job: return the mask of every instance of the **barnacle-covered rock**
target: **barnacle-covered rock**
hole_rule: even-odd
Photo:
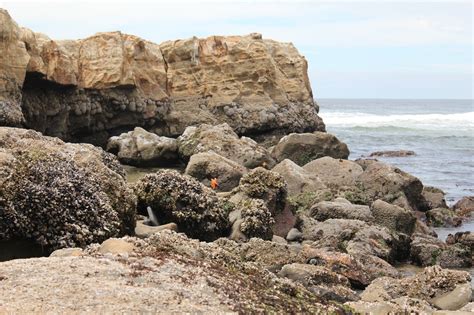
[[[100,242],[110,237],[132,233],[135,223],[135,198],[131,191],[127,188],[123,171],[114,157],[93,145],[65,143],[58,139],[43,136],[39,133],[29,130],[0,127],[0,240],[31,239],[37,243],[50,249],[83,246],[93,242]]]
[[[208,241],[211,241],[221,236],[223,236],[228,227],[228,209],[227,204],[220,200],[214,192],[190,176],[182,175],[176,171],[172,170],[162,170],[152,174],[148,174],[134,185],[134,190],[138,199],[137,210],[145,215],[148,206],[153,210],[160,224],[175,222],[178,226],[178,230],[185,233],[190,237]]]
[[[282,176],[275,172],[267,170],[262,167],[258,167],[243,176],[240,181],[238,190],[246,196],[246,197],[264,200],[268,208],[274,216],[284,209],[287,195],[287,186],[286,182]]]
[[[249,199],[243,201],[240,206],[241,212],[242,221],[240,225],[240,230],[245,236],[249,238],[256,237],[267,240],[271,240],[273,235],[272,227],[275,222],[270,211],[268,209],[263,201],[258,199]]]

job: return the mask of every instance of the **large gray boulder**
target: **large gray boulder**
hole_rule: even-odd
[[[371,208],[371,212],[373,217],[376,224],[384,226],[395,231],[401,232],[411,236],[415,228],[416,218],[411,211],[388,203],[382,200],[377,200],[372,203]]]
[[[237,163],[214,152],[210,151],[210,152],[199,153],[192,155],[185,170],[185,174],[194,177],[206,186],[209,186],[211,179],[216,178],[218,183],[217,191],[229,191],[238,186],[240,179],[247,171],[245,167]]]
[[[356,163],[352,161],[337,159],[330,157],[323,157],[312,161],[304,165],[303,169],[309,173],[318,176],[325,185],[332,187],[346,187],[355,186],[358,176],[363,173],[362,167]]]
[[[133,131],[121,134],[120,136],[111,137],[108,141],[107,146],[107,151],[114,153],[122,163],[139,166],[155,166],[160,165],[173,164],[178,162],[178,148],[176,139],[162,137],[147,131],[137,126]]]
[[[218,154],[231,160],[248,168],[254,168],[260,166],[271,167],[274,165],[274,161],[269,152],[264,148],[260,146],[252,139],[245,137],[239,137],[227,123],[214,126],[205,124],[187,127],[182,135],[178,139],[179,154],[183,159],[188,160],[192,155],[204,152],[213,151]]]
[[[280,162],[285,159],[289,159],[301,166],[305,165],[311,161],[325,156],[329,156],[338,159],[347,159],[349,155],[349,150],[346,144],[342,143],[333,135],[323,132],[316,132],[314,133],[300,133],[302,134],[293,133],[281,138],[279,142],[273,147],[272,154],[276,161]]]
[[[373,217],[369,207],[364,205],[356,205],[349,203],[335,201],[322,201],[312,206],[309,211],[309,215],[319,221],[324,221],[328,219],[354,219],[363,221],[368,222],[372,222],[374,218]]]
[[[327,189],[326,185],[322,181],[317,175],[308,172],[300,166],[295,163],[289,159],[285,159],[276,165],[272,170],[272,171],[280,174],[285,180],[287,184],[288,196],[297,195],[303,193],[315,192],[321,190]]]
[[[393,166],[373,160],[359,160],[358,163],[364,166],[364,171],[357,178],[357,184],[364,193],[368,200],[373,201],[377,199],[381,199],[392,204],[394,204],[406,209],[417,210],[427,210],[425,199],[422,194],[423,186],[419,179]]]

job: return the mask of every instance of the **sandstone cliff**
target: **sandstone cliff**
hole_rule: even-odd
[[[165,42],[159,45],[134,36],[118,32],[102,33],[80,40],[51,40],[46,36],[20,27],[12,20],[7,11],[0,9],[0,125],[26,126],[67,140],[84,141],[103,144],[109,136],[141,126],[162,135],[173,136],[181,134],[186,126],[202,123],[216,124],[226,122],[239,134],[285,133],[324,130],[324,124],[318,116],[307,74],[307,63],[292,44],[263,39],[259,33],[246,36],[213,36],[202,39],[195,38]]]

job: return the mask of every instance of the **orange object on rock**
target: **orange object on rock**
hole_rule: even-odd
[[[218,188],[218,183],[217,178],[212,178],[210,184],[211,188],[215,190],[216,189]]]

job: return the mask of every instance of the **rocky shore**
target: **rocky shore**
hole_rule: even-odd
[[[423,185],[418,178],[373,158],[348,160],[350,147],[326,131],[311,91],[306,62],[293,45],[264,39],[259,34],[170,41],[158,45],[120,32],[98,34],[79,41],[57,41],[18,26],[4,9],[0,11],[0,261],[0,313],[203,313],[462,314],[474,313],[472,278],[474,235],[471,230],[450,235],[446,241],[438,239],[433,227],[461,225],[472,218],[474,199],[468,196],[449,208],[440,189]],[[154,171],[128,182],[124,165],[154,167]],[[396,268],[403,263],[421,268],[410,276]],[[375,152],[381,156],[398,152]]]

